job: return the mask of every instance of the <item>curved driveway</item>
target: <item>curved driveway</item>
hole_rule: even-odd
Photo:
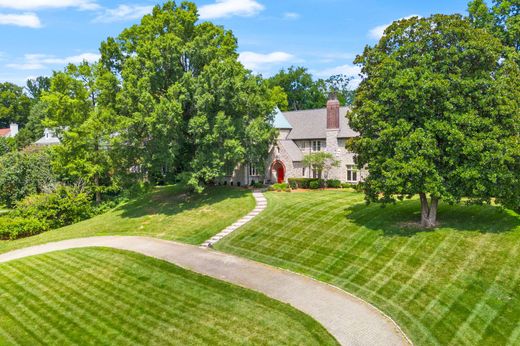
[[[0,255],[0,263],[35,255],[61,250],[90,247],[106,247],[131,251],[166,261],[192,271],[260,292],[272,298],[291,305],[312,317],[320,323],[343,345],[400,345],[409,344],[408,340],[395,323],[372,306],[337,288],[301,275],[231,255],[174,242],[144,237],[120,237],[111,236],[68,240],[21,249]]]

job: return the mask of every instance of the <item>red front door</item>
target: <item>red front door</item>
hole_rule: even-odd
[[[283,183],[284,181],[284,168],[280,165],[277,169],[277,171],[278,183]]]

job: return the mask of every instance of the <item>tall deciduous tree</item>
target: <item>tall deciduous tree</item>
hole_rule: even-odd
[[[504,44],[514,47],[516,50],[520,50],[520,0],[493,0],[491,8],[484,0],[473,0],[468,4],[469,18],[476,27],[487,29],[501,39]]]
[[[245,161],[254,164],[262,161],[274,136],[274,131],[269,125],[275,105],[264,82],[258,77],[253,76],[238,62],[237,41],[232,32],[208,22],[199,22],[196,6],[192,3],[184,2],[178,5],[172,0],[160,6],[156,6],[150,15],[146,15],[139,24],[123,31],[117,39],[109,38],[101,46],[103,65],[122,79],[122,89],[119,95],[116,110],[125,119],[120,131],[121,142],[118,147],[122,165],[145,173],[150,180],[169,172],[185,173],[191,186],[198,188],[204,183],[224,175],[229,168]]]
[[[389,202],[419,194],[422,206],[422,226],[433,227],[437,221],[437,207],[440,200],[455,203],[466,197],[472,202],[490,202],[495,196],[505,203],[519,198],[505,191],[518,191],[519,185],[520,82],[518,65],[513,61],[519,57],[517,52],[501,44],[499,40],[486,31],[472,27],[470,23],[459,16],[436,15],[425,19],[413,18],[393,23],[376,46],[366,48],[363,55],[357,57],[356,62],[361,65],[365,78],[358,89],[353,111],[349,115],[352,127],[362,135],[348,144],[356,154],[359,167],[367,166],[370,174],[364,185],[367,201]]]
[[[0,83],[0,127],[9,127],[9,123],[16,123],[22,127],[27,121],[29,116],[31,104],[31,100],[24,92],[23,88],[11,83],[5,82],[7,83]]]
[[[53,148],[55,171],[63,181],[74,182],[81,180],[93,186],[97,202],[101,202],[101,193],[111,186],[110,174],[112,169],[110,154],[110,147],[112,139],[117,135],[117,117],[112,111],[111,105],[116,103],[117,81],[114,75],[103,69],[97,64],[92,65],[84,61],[79,65],[69,65],[64,72],[58,72],[52,77],[50,91],[42,94],[41,101],[45,107],[46,115],[45,125],[53,129],[62,141],[61,145]]]

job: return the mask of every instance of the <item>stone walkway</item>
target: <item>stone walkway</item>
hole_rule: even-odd
[[[250,221],[259,214],[265,209],[267,205],[267,201],[265,197],[261,191],[254,191],[253,195],[256,201],[256,205],[255,209],[245,216],[233,224],[203,243],[201,246],[203,248],[210,248],[216,243],[226,236],[233,232],[242,226]]]
[[[409,345],[408,339],[394,322],[371,305],[337,288],[301,275],[231,255],[180,243],[144,237],[123,237],[111,236],[76,239],[57,242],[21,249],[0,255],[0,263],[35,255],[67,249],[91,247],[106,247],[131,251],[166,261],[192,271],[240,286],[260,292],[272,298],[291,305],[312,317],[321,324],[343,345]]]

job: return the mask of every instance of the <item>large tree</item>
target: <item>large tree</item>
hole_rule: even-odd
[[[117,80],[114,75],[105,70],[98,64],[91,64],[84,62],[78,65],[69,65],[64,72],[56,72],[51,80],[50,90],[42,94],[40,106],[44,108],[46,115],[44,123],[47,127],[52,128],[61,140],[61,145],[53,148],[53,162],[55,169],[61,180],[70,183],[81,181],[92,187],[96,197],[96,202],[101,202],[101,194],[113,185],[112,177],[111,142],[117,135],[118,118],[111,109],[116,102],[117,86]]]
[[[476,27],[487,29],[501,39],[504,44],[514,47],[516,50],[520,50],[520,0],[493,0],[491,8],[484,0],[473,0],[468,4],[469,18]]]
[[[471,202],[490,202],[495,196],[505,203],[517,197],[505,191],[518,191],[519,181],[520,71],[514,60],[518,58],[518,53],[484,30],[475,28],[460,16],[435,15],[429,18],[413,18],[396,22],[389,27],[378,44],[373,47],[367,47],[362,55],[357,57],[356,63],[360,64],[365,78],[358,89],[353,111],[349,115],[352,127],[360,133],[360,137],[350,142],[349,146],[356,154],[359,167],[367,167],[370,174],[364,184],[367,201],[389,202],[419,194],[422,207],[421,220],[423,227],[434,227],[437,221],[437,206],[441,199],[453,204],[466,197]]]
[[[4,83],[0,83],[0,128],[4,127],[8,127],[10,123],[16,123],[22,127],[27,121],[29,116],[31,105],[31,100],[24,92],[23,88],[11,83],[6,82]]]
[[[178,5],[173,1],[169,1],[160,6],[156,6],[150,15],[146,15],[139,24],[123,31],[116,39],[110,38],[103,42],[101,49],[103,65],[122,80],[122,89],[118,96],[116,111],[124,120],[120,132],[120,165],[145,173],[150,181],[169,172],[182,173],[193,187],[198,188],[205,183],[223,175],[231,168],[242,162],[257,164],[262,162],[274,137],[274,131],[269,124],[273,116],[274,103],[271,99],[271,94],[263,81],[249,72],[238,62],[237,41],[232,32],[208,22],[200,22],[196,6],[187,1]]]

